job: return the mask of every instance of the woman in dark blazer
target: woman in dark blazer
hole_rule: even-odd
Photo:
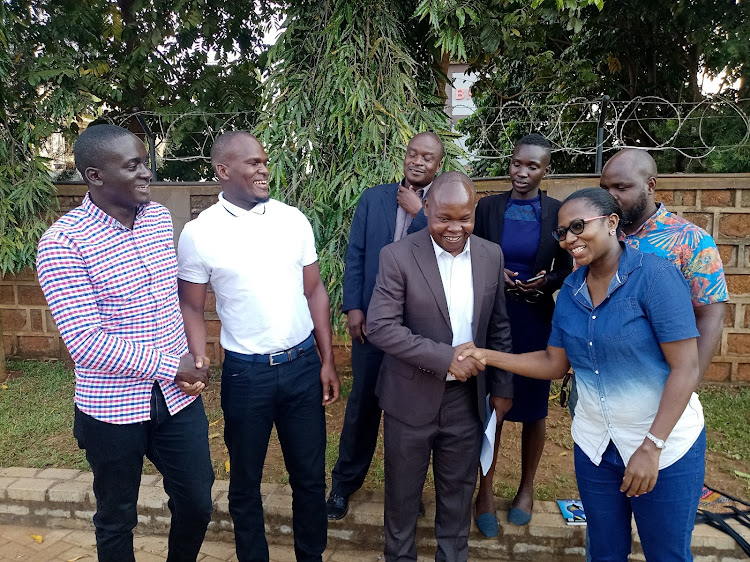
[[[549,172],[551,144],[542,135],[532,134],[524,137],[516,144],[509,168],[512,189],[506,193],[482,198],[477,206],[475,234],[501,245],[505,260],[506,302],[510,320],[514,354],[545,349],[550,332],[554,306],[553,293],[559,289],[572,268],[572,259],[549,233],[557,226],[557,216],[561,203],[538,190],[542,178]],[[520,484],[508,515],[509,522],[516,525],[529,524],[533,507],[533,483],[545,442],[549,382],[514,375],[513,407],[501,421],[496,434],[495,455],[499,446],[503,420],[522,422],[522,474]],[[486,536],[497,536],[498,528],[493,501],[493,481],[496,458],[486,476],[480,476],[480,487],[476,502],[475,520],[480,531]]]

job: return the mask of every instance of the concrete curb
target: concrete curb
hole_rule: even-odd
[[[53,528],[91,529],[96,502],[91,487],[93,478],[90,472],[67,469],[40,469],[12,467],[0,469],[0,515],[6,524],[42,525]],[[470,560],[495,559],[542,560],[565,562],[584,560],[585,527],[565,525],[554,502],[536,501],[532,523],[525,527],[516,527],[507,523],[508,500],[497,500],[500,532],[496,539],[485,539],[472,524],[470,543]],[[359,492],[351,497],[349,514],[342,520],[329,523],[329,544],[339,548],[366,549],[381,549],[383,541],[383,498],[381,493]],[[138,533],[163,535],[168,533],[170,517],[161,476],[143,475],[138,503]],[[262,484],[262,492],[268,542],[280,544],[292,544],[292,500],[290,486],[277,484]],[[696,562],[738,562],[748,560],[731,537],[705,525],[698,525],[694,531],[692,545]],[[217,480],[213,489],[214,511],[207,539],[233,541],[232,524],[228,509],[228,480]],[[419,521],[417,532],[418,547],[422,554],[433,552],[436,545],[433,527],[435,511],[434,498],[425,495],[426,517]],[[632,560],[645,560],[635,531]],[[739,525],[736,530],[749,541],[750,530]]]

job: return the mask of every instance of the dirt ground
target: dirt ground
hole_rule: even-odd
[[[570,432],[570,417],[568,411],[560,406],[557,391],[560,385],[553,385],[549,407],[549,416],[547,422],[547,441],[536,478],[535,497],[541,500],[551,500],[557,498],[578,498],[578,493],[574,474],[573,441]],[[500,497],[512,498],[515,494],[521,474],[521,423],[506,423],[503,429],[502,442],[494,484],[495,494]],[[720,453],[709,451],[707,455],[706,483],[717,489],[746,499],[748,495],[748,482],[732,474],[734,470],[750,473],[750,463],[730,458]],[[210,424],[210,436],[212,457],[218,478],[227,478],[226,463],[229,457],[223,442],[223,424],[219,402],[218,375],[204,394]],[[330,473],[337,456],[338,435],[343,424],[346,400],[341,399],[326,409],[328,439],[327,470],[330,486]],[[269,445],[264,474],[264,481],[284,483],[288,481],[279,444],[274,431]],[[364,486],[368,490],[382,490],[384,477],[383,468],[382,426],[381,434],[373,463]],[[351,385],[351,372],[341,367],[340,372],[345,396]],[[429,474],[426,490],[433,489]],[[711,439],[710,427],[707,438]]]

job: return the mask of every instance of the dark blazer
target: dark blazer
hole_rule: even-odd
[[[362,193],[353,218],[347,250],[343,288],[343,298],[342,309],[344,313],[354,309],[360,309],[366,312],[374,289],[378,268],[380,250],[386,245],[393,242],[396,224],[398,183],[378,185],[367,189]],[[407,233],[416,232],[424,228],[427,224],[423,210],[420,210],[411,223]]]
[[[557,217],[561,202],[540,191],[541,221],[541,228],[539,244],[533,269],[534,273],[546,269],[548,282],[542,290],[546,296],[538,302],[549,309],[550,318],[554,309],[553,293],[562,287],[564,279],[571,273],[573,263],[572,256],[560,247],[559,243],[553,238],[551,232],[558,226]],[[475,227],[474,234],[497,244],[501,244],[506,206],[512,192],[508,191],[504,193],[481,198],[477,206]]]
[[[434,250],[428,230],[424,229],[382,249],[380,256],[380,269],[367,317],[369,341],[385,352],[376,388],[381,408],[390,415],[409,425],[423,425],[434,419],[441,405],[448,371],[453,358],[452,333],[446,299]],[[470,245],[474,292],[473,328],[475,345],[496,350],[511,351],[510,325],[505,307],[503,257],[500,246],[472,235]],[[485,397],[488,392],[495,396],[512,397],[512,375],[500,369],[489,369],[465,384],[476,384],[477,405],[480,418],[485,419]]]

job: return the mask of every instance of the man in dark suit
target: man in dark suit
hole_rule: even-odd
[[[507,372],[488,368],[486,376],[480,363],[457,360],[462,351],[473,344],[511,351],[510,328],[505,308],[503,255],[500,246],[472,235],[477,197],[471,179],[459,172],[447,172],[434,181],[424,208],[429,227],[381,250],[379,272],[367,316],[369,340],[385,352],[376,389],[384,413],[385,457],[385,555],[387,562],[417,561],[415,534],[420,495],[432,455],[436,494],[436,561],[462,562],[467,560],[472,498],[476,483],[486,396],[501,420],[512,404],[512,378]]]
[[[362,486],[370,465],[377,441],[381,413],[375,394],[375,386],[383,354],[367,340],[365,317],[376,279],[380,250],[385,246],[425,227],[427,222],[421,205],[442,162],[444,148],[438,136],[430,132],[422,132],[413,137],[408,145],[404,165],[404,180],[400,183],[379,185],[368,189],[362,194],[353,219],[347,251],[343,291],[343,307],[352,341],[352,359],[353,385],[347,404],[344,423],[339,444],[339,456],[332,473],[332,487],[327,503],[328,520],[342,519],[348,511],[348,497]]]

